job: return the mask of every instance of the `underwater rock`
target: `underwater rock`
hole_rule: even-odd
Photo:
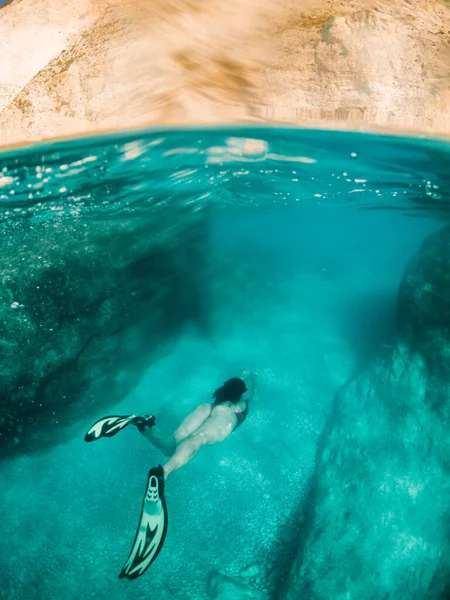
[[[310,507],[298,554],[283,595],[285,599],[329,600],[394,598],[398,600],[447,600],[450,593],[450,540],[448,534],[450,507],[450,367],[450,227],[445,227],[427,239],[416,256],[411,260],[399,289],[397,327],[391,338],[365,368],[338,393],[328,428],[322,439]]]
[[[268,600],[266,595],[258,590],[255,589],[239,578],[226,576],[216,571],[209,574],[207,589],[208,595],[211,600]]]
[[[260,568],[258,564],[255,563],[250,565],[245,568],[240,572],[240,576],[246,578],[253,578],[259,575],[260,573]]]
[[[411,261],[407,268],[399,289],[398,300],[398,324],[401,331],[411,344],[416,342],[420,343],[422,352],[431,358],[433,350],[429,345],[443,338],[450,338],[450,271],[449,267],[450,247],[450,226],[447,226],[435,235],[430,236],[423,244],[421,250]]]
[[[146,368],[164,349],[163,344],[177,334],[185,322],[201,322],[203,311],[203,267],[207,256],[206,220],[203,214],[184,210],[180,216],[173,207],[171,217],[150,210],[138,216],[103,217],[96,211],[79,218],[72,217],[31,222],[27,220],[4,221],[0,238],[0,304],[2,313],[0,321],[0,451],[3,457],[53,446],[74,434],[80,435],[79,421],[98,415],[101,410],[122,400],[134,387]]]

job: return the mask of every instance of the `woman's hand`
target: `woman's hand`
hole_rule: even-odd
[[[252,387],[251,392],[251,396],[252,396],[256,393],[257,389],[257,377],[256,373],[251,372],[247,370],[246,370],[242,372],[241,377],[245,382],[250,381]]]

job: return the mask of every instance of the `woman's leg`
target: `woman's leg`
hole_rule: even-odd
[[[153,426],[155,427],[148,428],[144,430],[140,430],[143,435],[157,448],[166,456],[169,457],[173,455],[176,449],[176,444],[174,440],[174,436],[171,434],[168,435],[163,433],[159,430],[158,426]]]
[[[211,414],[211,404],[200,404],[185,418],[174,434],[174,440],[177,445],[190,436],[200,427]]]
[[[197,455],[201,448],[206,443],[202,435],[194,435],[185,440],[178,445],[175,453],[163,467],[164,471],[164,479],[167,480],[168,476],[174,471],[180,468],[192,460]]]
[[[181,424],[173,435],[164,434],[159,430],[158,426],[153,426],[140,429],[141,433],[157,448],[162,451],[164,455],[169,457],[174,454],[179,444],[193,434],[205,421],[211,414],[211,404],[201,404],[183,420]]]
[[[236,417],[233,412],[226,411],[221,414],[214,414],[209,418],[205,419],[200,427],[193,434],[178,445],[175,453],[164,466],[165,479],[175,470],[183,466],[196,457],[202,446],[215,444],[224,440],[232,433],[236,424]]]

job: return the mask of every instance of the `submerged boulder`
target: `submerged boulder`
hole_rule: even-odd
[[[212,571],[209,576],[207,586],[208,597],[212,600],[268,600],[267,595],[252,586],[240,577],[231,577],[223,574],[217,571]]]
[[[369,600],[391,598],[397,600],[445,600],[450,594],[450,400],[450,227],[445,227],[427,239],[408,267],[399,289],[397,326],[391,338],[367,366],[337,395],[333,414],[319,450],[316,476],[304,535],[283,596],[287,599],[328,600]]]
[[[98,212],[79,217],[3,222],[0,240],[0,356],[0,454],[5,457],[47,447],[66,439],[73,431],[79,433],[79,422],[120,401],[135,386],[143,372],[163,348],[162,344],[178,333],[185,322],[202,319],[203,269],[206,258],[206,219],[202,212],[190,212],[186,209],[179,215],[174,207],[170,214],[164,211],[101,217]]]

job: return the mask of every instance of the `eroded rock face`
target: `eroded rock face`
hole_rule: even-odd
[[[445,600],[450,592],[450,541],[448,535],[448,516],[450,512],[450,370],[447,365],[450,346],[448,319],[450,292],[450,228],[446,227],[426,240],[416,257],[411,261],[399,290],[398,305],[398,329],[376,358],[338,394],[332,419],[320,451],[313,497],[301,550],[291,573],[284,597],[288,599],[329,600],[391,598],[402,600]]]
[[[215,2],[120,0],[113,5],[105,0],[63,1],[24,0],[9,5],[0,12],[0,49],[3,60],[0,69],[0,127],[2,144],[91,131],[155,124],[216,123],[243,121],[276,122],[316,126],[403,128],[408,130],[450,133],[450,6],[441,0],[356,0],[349,2],[324,0],[293,1],[258,0]],[[27,40],[18,46],[16,39]]]
[[[7,220],[1,225],[0,248],[0,303],[2,312],[0,322],[0,453],[5,456],[43,448],[61,441],[77,429],[77,423],[120,401],[134,387],[143,371],[164,348],[164,344],[188,321],[202,319],[202,269],[206,259],[206,223],[202,214],[172,214],[172,220],[151,210],[137,216],[103,217],[97,211],[94,215],[36,222]]]

